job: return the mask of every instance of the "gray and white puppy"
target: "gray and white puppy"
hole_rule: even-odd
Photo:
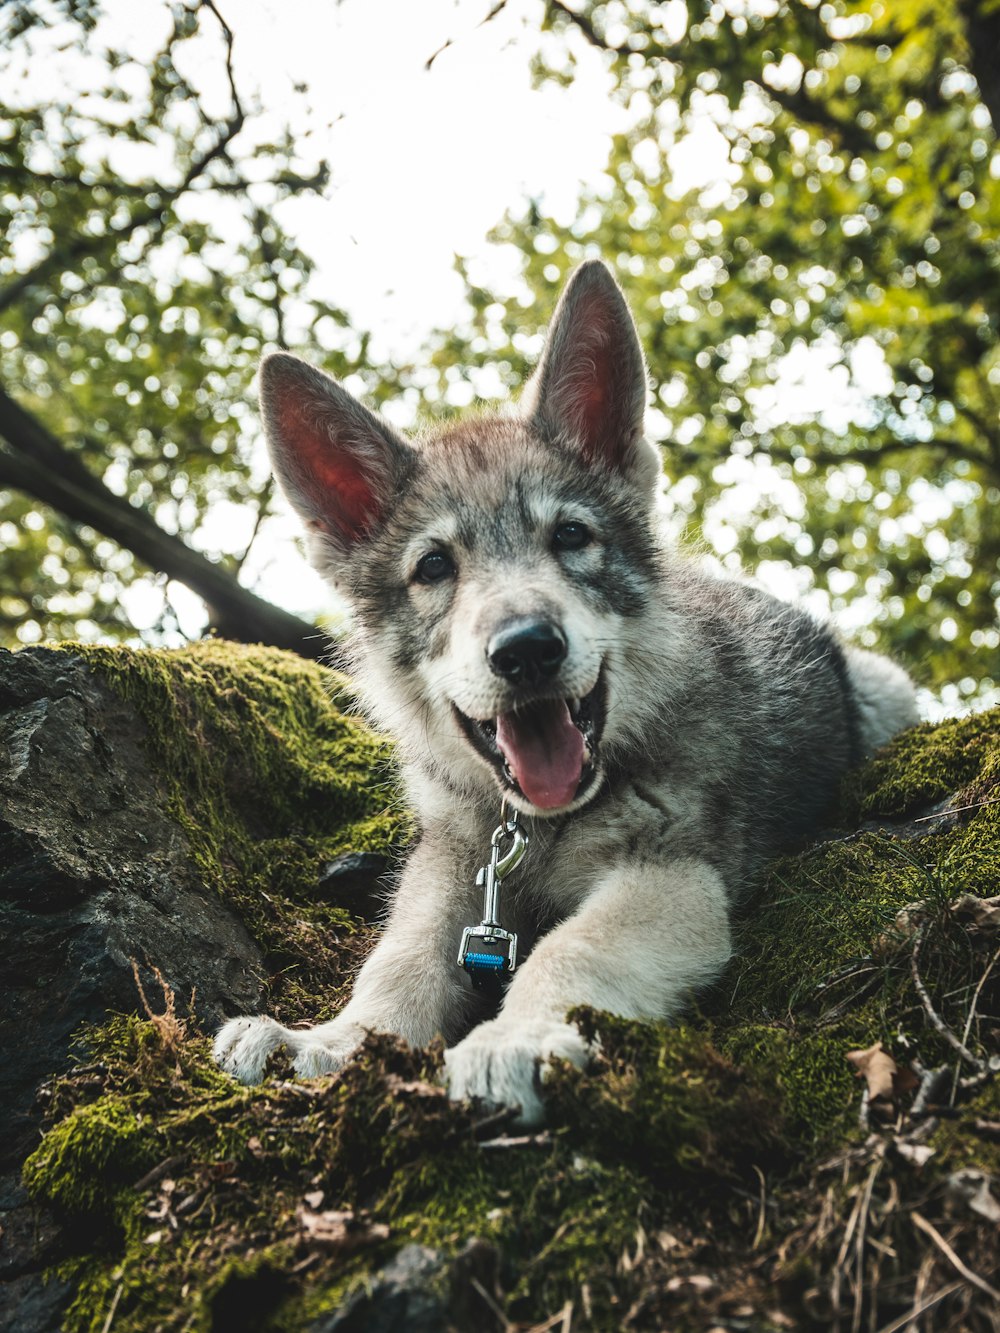
[[[216,1060],[243,1082],[261,1079],[270,1051],[285,1045],[303,1076],[335,1070],[351,1058],[368,1030],[395,1033],[416,1046],[443,1035],[450,1095],[519,1108],[526,1124],[540,1120],[543,1067],[554,1056],[584,1064],[589,1050],[566,1013],[579,1004],[634,1018],[669,1018],[695,989],[716,978],[730,955],[730,912],[765,859],[819,826],[847,769],[916,719],[912,682],[887,659],[846,646],[808,615],[743,582],[717,577],[666,545],[658,530],[659,456],[642,435],[647,385],[641,348],[624,298],[606,267],[593,261],[575,271],[558,305],[542,360],[516,415],[475,418],[411,443],[329,377],[281,352],[261,367],[262,407],[275,473],[306,526],[311,559],[354,608],[354,674],[372,721],[396,737],[405,786],[420,825],[382,933],[339,1017],[310,1029],[290,1030],[265,1017],[234,1018],[217,1034]],[[504,891],[503,924],[518,931],[521,962],[492,1018],[455,959],[463,928],[481,920],[482,896],[473,879],[487,856],[503,799],[519,812],[531,846]]]

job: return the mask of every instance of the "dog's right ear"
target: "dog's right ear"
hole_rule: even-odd
[[[279,352],[266,357],[260,368],[260,402],[273,467],[282,489],[308,528],[328,539],[344,554],[378,526],[382,514],[395,493],[412,450],[389,424],[355,400],[336,380],[289,353]]]

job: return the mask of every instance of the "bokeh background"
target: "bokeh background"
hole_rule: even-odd
[[[300,558],[289,513],[269,483],[253,398],[259,356],[278,346],[308,355],[405,428],[515,396],[535,358],[560,285],[579,260],[599,254],[617,270],[635,313],[652,374],[651,433],[662,443],[669,480],[663,503],[676,532],[730,569],[752,571],[782,596],[802,596],[856,641],[895,652],[920,680],[929,709],[977,708],[1000,695],[1000,9],[990,0],[611,0],[348,0],[319,4],[311,0],[6,0],[0,19],[0,640],[9,646],[67,639],[176,644],[212,631],[318,651],[315,623],[336,630],[340,613]]]

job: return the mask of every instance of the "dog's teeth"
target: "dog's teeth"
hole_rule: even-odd
[[[569,701],[569,709],[571,716],[574,720],[578,718],[580,713],[581,703],[580,699],[574,698]]]

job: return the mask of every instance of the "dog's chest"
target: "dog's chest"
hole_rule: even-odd
[[[608,877],[626,867],[670,859],[673,838],[700,822],[701,802],[694,793],[677,794],[649,781],[624,784],[619,790],[561,823],[528,821],[529,849],[518,872],[518,899],[535,904],[540,915],[561,918],[574,912]]]

